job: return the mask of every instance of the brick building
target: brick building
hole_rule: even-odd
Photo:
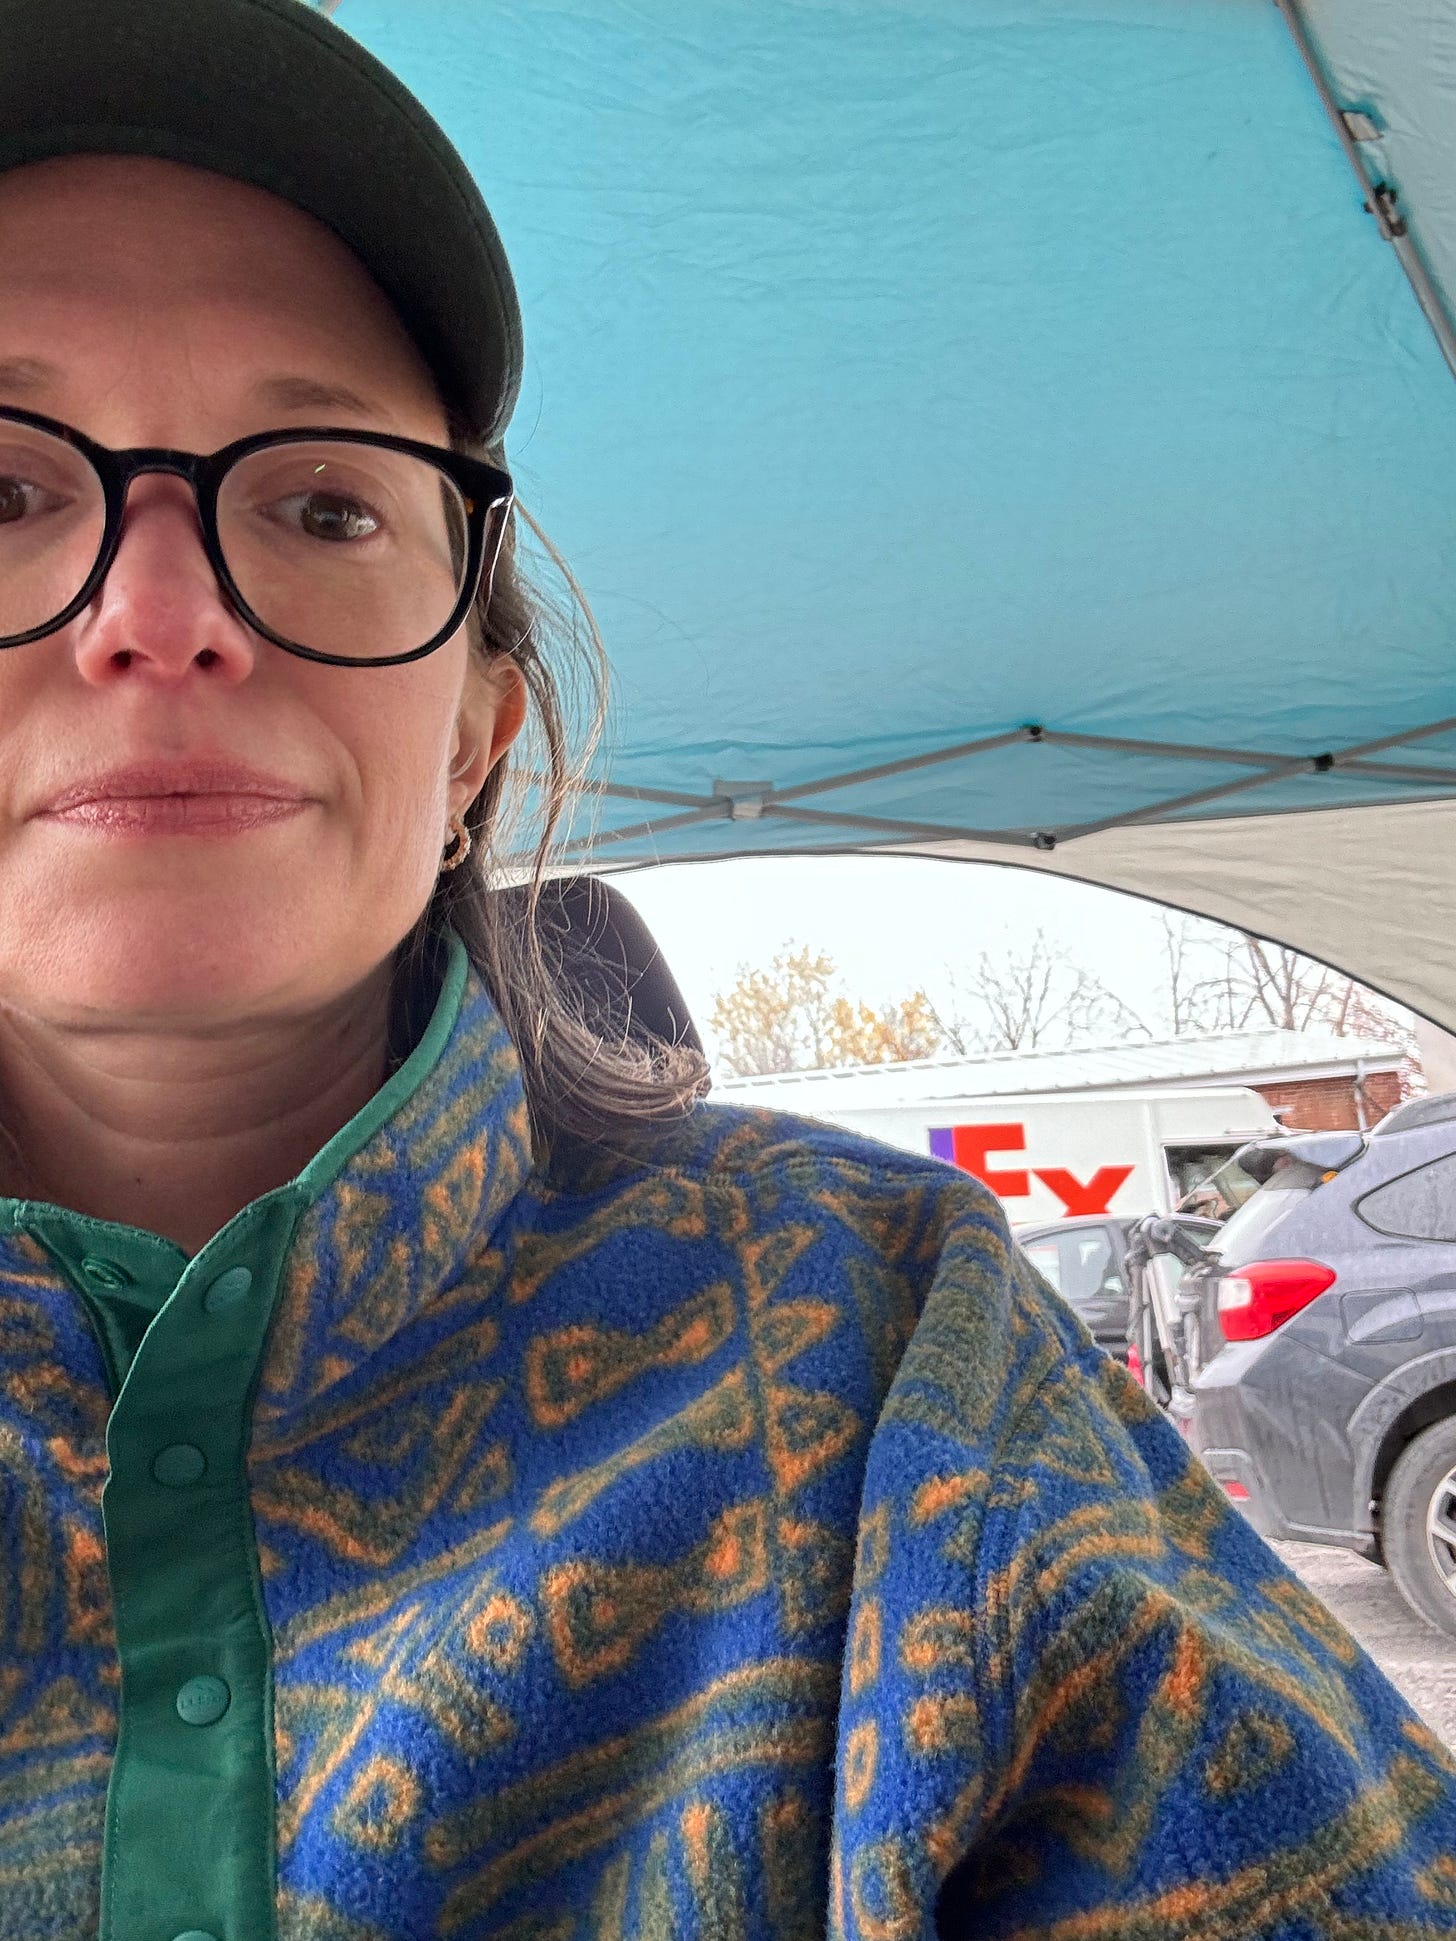
[[[1288,1128],[1310,1130],[1356,1129],[1375,1123],[1401,1101],[1402,1089],[1398,1063],[1389,1068],[1329,1073],[1323,1076],[1257,1082],[1253,1085]]]
[[[1285,1126],[1292,1130],[1363,1130],[1375,1124],[1400,1101],[1407,1062],[1398,1047],[1379,1041],[1313,1033],[1275,1032],[1181,1039],[1145,1049],[1181,1066],[1176,1081],[1183,1085],[1244,1085],[1258,1092]],[[1149,1078],[1156,1084],[1174,1076],[1170,1070]]]

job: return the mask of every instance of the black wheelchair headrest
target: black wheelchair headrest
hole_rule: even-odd
[[[704,1053],[702,1043],[686,1003],[644,920],[621,891],[597,876],[579,875],[549,879],[542,887],[539,920],[545,950],[583,1002],[584,1012],[633,1037],[654,1040]],[[512,887],[498,892],[502,898],[523,901],[527,892]]]

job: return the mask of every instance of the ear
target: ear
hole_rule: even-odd
[[[483,665],[477,661],[472,668],[460,706],[450,764],[449,805],[451,814],[460,814],[479,793],[491,771],[505,755],[523,728],[529,699],[524,678],[517,664],[504,654]]]

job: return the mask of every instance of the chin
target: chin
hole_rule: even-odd
[[[389,956],[412,919],[400,920],[397,934],[378,898],[324,896],[314,880],[290,894],[287,882],[267,884],[203,884],[180,895],[176,888],[93,895],[66,907],[66,898],[53,902],[46,921],[17,927],[0,905],[0,934],[24,940],[0,962],[0,1002],[61,1024],[193,1027],[222,1026],[324,1005],[366,980]]]

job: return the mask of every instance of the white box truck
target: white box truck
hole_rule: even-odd
[[[1243,1086],[1116,1088],[1051,1092],[934,1095],[934,1078],[925,1066],[889,1066],[718,1081],[712,1096],[737,1105],[760,1105],[826,1121],[911,1152],[931,1155],[980,1177],[1002,1200],[1014,1225],[1079,1215],[1131,1217],[1172,1211],[1184,1195],[1251,1139],[1281,1130],[1272,1110],[1256,1091]]]

